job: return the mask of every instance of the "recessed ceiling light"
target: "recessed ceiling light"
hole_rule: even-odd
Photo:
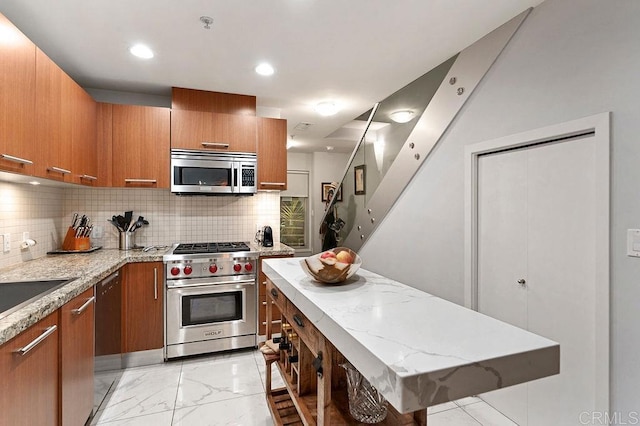
[[[333,151],[334,149],[334,147],[332,146],[326,146],[326,150],[329,151]]]
[[[148,47],[144,45],[140,44],[136,44],[129,49],[130,53],[135,56],[144,59],[149,59],[154,57],[154,54],[152,50]]]
[[[409,121],[413,118],[415,113],[413,111],[409,110],[401,110],[391,113],[389,116],[394,122],[399,123],[405,123]]]
[[[336,114],[339,110],[336,104],[332,102],[321,102],[316,105],[314,109],[318,113],[323,116],[331,116]]]
[[[266,63],[262,63],[255,67],[256,74],[257,73],[264,76],[269,76],[274,74],[274,69],[270,64]]]

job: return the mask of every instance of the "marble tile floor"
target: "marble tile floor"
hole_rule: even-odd
[[[101,401],[97,401],[91,425],[164,426],[216,426],[220,425],[271,426],[272,422],[264,393],[264,363],[261,353],[257,349],[177,360],[154,366],[130,368],[120,372],[105,372],[96,375],[96,381],[100,383],[117,375],[115,383],[110,387],[105,384],[106,397]],[[518,426],[479,398],[471,397],[431,407],[428,411],[428,426]],[[284,385],[275,367],[273,385],[274,389]]]

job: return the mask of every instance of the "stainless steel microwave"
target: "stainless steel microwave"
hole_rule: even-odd
[[[181,195],[224,195],[255,194],[257,190],[257,158],[255,153],[241,153],[225,152],[221,153],[193,150],[171,149],[171,192]]]

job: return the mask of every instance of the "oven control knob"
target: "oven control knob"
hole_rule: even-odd
[[[251,263],[246,263],[244,267],[246,271],[251,271],[253,267]]]
[[[170,271],[171,275],[175,276],[179,274],[180,273],[180,269],[177,267],[172,267]]]
[[[217,265],[213,264],[209,266],[209,269],[210,273],[216,273],[218,269]]]
[[[240,272],[242,268],[243,267],[239,264],[235,264],[233,267],[234,271],[236,272]]]
[[[190,266],[185,266],[184,271],[184,272],[186,275],[190,275],[192,272],[192,267]]]

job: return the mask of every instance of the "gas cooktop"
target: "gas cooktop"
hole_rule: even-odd
[[[208,243],[198,243],[180,244],[171,252],[175,255],[210,253],[210,254],[219,253],[245,252],[251,250],[245,242],[222,242],[220,243],[210,242]]]

